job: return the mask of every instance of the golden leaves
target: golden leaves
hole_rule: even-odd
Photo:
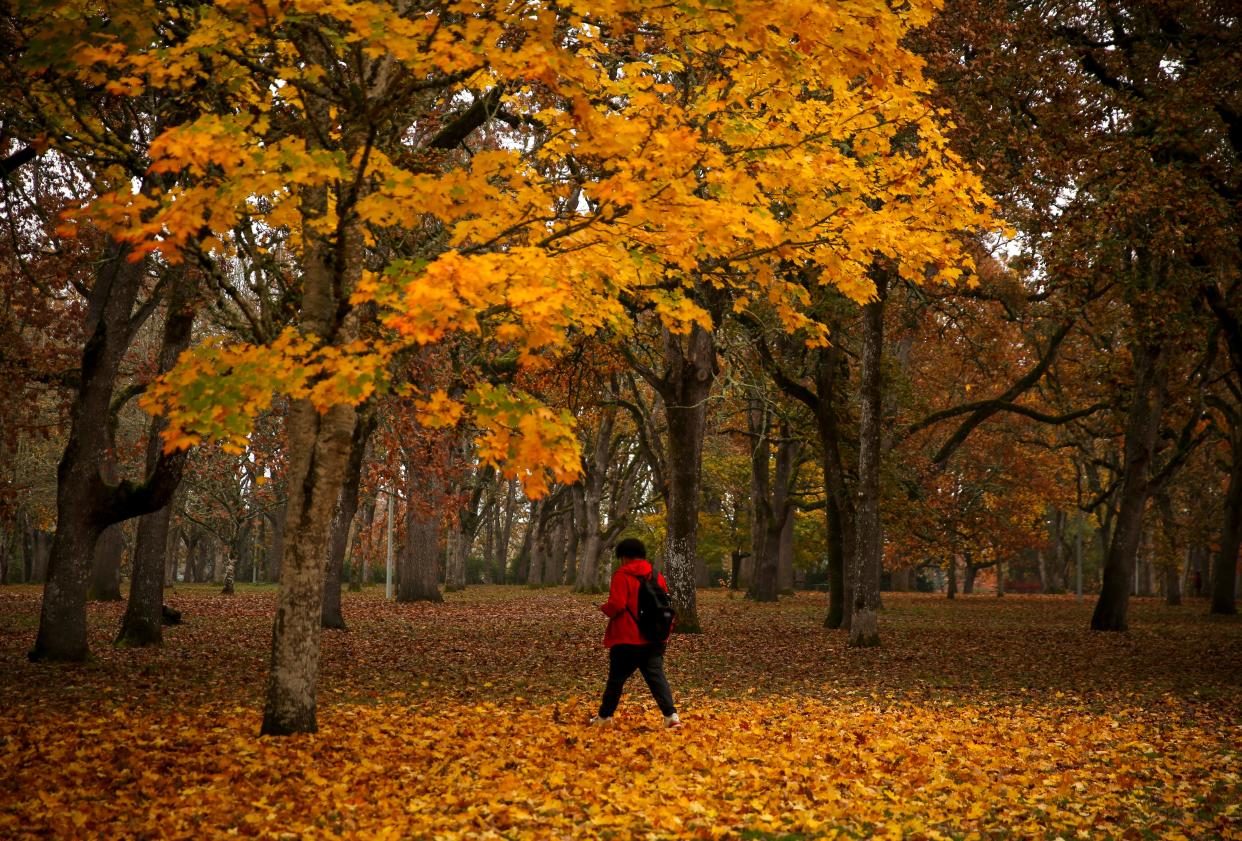
[[[699,701],[683,712],[684,730],[670,735],[635,685],[614,729],[586,728],[593,700],[579,697],[545,705],[518,700],[461,704],[431,700],[409,704],[339,705],[322,710],[317,736],[253,740],[235,734],[257,729],[257,714],[212,702],[189,711],[165,708],[119,724],[108,712],[80,711],[80,726],[101,733],[87,740],[46,714],[22,710],[0,722],[12,800],[0,814],[0,831],[16,839],[25,832],[69,835],[87,825],[112,836],[143,832],[155,820],[162,838],[244,834],[355,838],[526,839],[569,837],[736,838],[740,833],[805,834],[819,838],[981,838],[1001,832],[1026,837],[1114,837],[1127,827],[1142,826],[1154,837],[1241,837],[1236,805],[1214,817],[1196,810],[1218,781],[1236,780],[1238,757],[1222,741],[1229,734],[1131,709],[1103,716],[1083,711],[967,704],[956,709],[781,698]],[[57,758],[71,751],[78,770],[60,786]],[[114,739],[129,746],[126,771],[117,768]],[[158,776],[137,774],[143,768],[159,768]]]
[[[168,633],[163,649],[119,650],[108,646],[123,607],[96,603],[89,614],[98,662],[51,679],[24,656],[39,608],[35,588],[0,588],[0,699],[0,837],[202,837],[230,836],[341,838],[738,838],[745,832],[820,838],[1242,838],[1242,723],[1236,691],[1239,627],[1141,599],[1134,607],[1141,619],[1126,640],[1083,631],[1089,609],[1070,598],[980,598],[954,604],[934,595],[885,594],[892,646],[862,654],[847,652],[841,635],[821,629],[823,598],[807,594],[766,606],[701,590],[701,612],[710,634],[673,639],[667,665],[686,728],[666,732],[638,676],[631,679],[614,730],[586,728],[606,672],[606,654],[597,646],[603,623],[590,598],[556,590],[474,586],[436,606],[386,603],[377,588],[345,596],[350,634],[325,633],[317,735],[257,739],[264,653],[255,643],[271,626],[272,590],[247,588],[227,600],[212,586],[180,585],[167,595],[192,621]]]
[[[117,32],[76,32],[80,76],[120,97],[150,97],[172,123],[153,126],[154,139],[127,158],[150,161],[151,181],[135,191],[133,174],[99,180],[96,199],[70,214],[131,245],[135,259],[157,252],[173,263],[190,250],[228,259],[237,225],[271,233],[291,274],[309,269],[308,251],[349,242],[403,244],[352,255],[334,280],[353,305],[376,302],[387,334],[372,346],[308,347],[286,338],[266,347],[212,346],[192,354],[148,399],[170,413],[169,447],[184,446],[201,436],[221,436],[240,447],[249,420],[277,391],[325,406],[361,400],[382,384],[391,353],[466,332],[515,350],[520,364],[534,368],[575,334],[623,324],[621,300],[655,312],[674,333],[712,325],[705,311],[673,286],[678,278],[705,275],[775,309],[783,326],[813,344],[825,341],[823,328],[809,320],[806,296],[772,269],[804,269],[861,303],[875,292],[865,273],[878,254],[896,260],[905,278],[920,283],[931,268],[953,283],[971,263],[958,242],[961,232],[995,225],[980,183],[945,147],[940,116],[928,108],[919,60],[901,44],[910,27],[925,21],[936,3],[853,0],[844,3],[691,0],[669,6],[637,0],[587,0],[563,6],[454,1],[419,11],[381,0],[224,0],[190,12],[141,0],[120,0]],[[516,466],[524,458],[537,494],[545,469],[558,478],[576,475],[563,416],[524,400],[524,420],[503,400],[477,394],[486,458]],[[483,143],[427,142],[470,107],[492,107]],[[81,131],[65,135],[86,148],[98,141]],[[176,38],[145,36],[166,27]]]

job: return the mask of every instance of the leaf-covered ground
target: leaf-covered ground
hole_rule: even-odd
[[[515,588],[473,588],[437,606],[387,604],[378,590],[346,596],[351,631],[325,633],[319,734],[285,739],[257,738],[274,593],[269,587],[225,598],[206,588],[180,587],[168,599],[188,616],[158,651],[112,649],[121,605],[91,605],[93,662],[84,666],[35,666],[24,660],[37,624],[38,590],[0,587],[0,837],[206,838],[220,836],[450,838],[1242,838],[1242,622],[1205,617],[1201,602],[1176,609],[1138,599],[1128,635],[1085,631],[1091,605],[1066,597],[966,598],[886,593],[883,649],[850,652],[841,633],[822,629],[823,598],[804,594],[771,607],[701,592],[705,635],[674,638],[667,666],[687,727],[666,732],[640,678],[634,677],[613,729],[587,728],[604,677],[603,620],[590,597]]]

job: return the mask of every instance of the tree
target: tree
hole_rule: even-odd
[[[313,731],[323,575],[332,512],[337,502],[359,402],[385,386],[392,355],[461,330],[510,349],[524,365],[564,342],[568,329],[626,331],[625,303],[654,310],[671,336],[665,346],[695,363],[668,380],[671,436],[696,457],[670,477],[670,579],[691,630],[694,626],[692,562],[700,394],[710,389],[710,314],[688,290],[701,290],[713,309],[725,286],[780,300],[790,330],[807,325],[797,314],[798,294],[767,268],[773,255],[824,266],[824,278],[860,301],[873,293],[866,274],[877,253],[900,258],[899,271],[913,281],[933,270],[952,280],[969,260],[957,245],[957,231],[991,223],[979,185],[945,146],[940,125],[926,107],[918,60],[900,44],[907,28],[927,22],[930,9],[861,0],[832,9],[739,2],[730,17],[709,4],[672,9],[632,1],[585,13],[552,7],[519,16],[499,7],[408,9],[383,3],[327,4],[312,17],[232,2],[184,9],[125,5],[124,29],[99,33],[71,14],[48,17],[28,64],[53,61],[123,99],[142,89],[194,100],[195,110],[161,126],[149,144],[150,173],[175,179],[163,190],[102,189],[70,222],[100,227],[137,258],[158,251],[167,264],[190,258],[219,279],[221,261],[250,255],[271,275],[292,275],[288,300],[297,326],[247,343],[204,345],[150,391],[148,403],[169,414],[168,450],[213,436],[239,447],[253,415],[268,405],[273,390],[290,396],[287,521],[264,733]],[[483,380],[461,395],[420,395],[429,421],[450,423],[468,408],[481,432],[479,458],[525,478],[533,496],[576,476],[580,463],[568,419],[503,386]],[[486,124],[507,126],[519,142],[477,153],[458,146]],[[373,247],[400,229],[417,232],[400,251]],[[384,340],[361,329],[373,303]],[[243,246],[257,233],[268,241],[261,252]]]

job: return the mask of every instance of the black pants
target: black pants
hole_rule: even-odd
[[[676,712],[671,690],[664,672],[663,659],[665,643],[643,645],[620,644],[612,646],[609,651],[609,674],[598,717],[609,718],[614,714],[620,700],[625,683],[636,669],[641,672],[662,713],[667,717]]]

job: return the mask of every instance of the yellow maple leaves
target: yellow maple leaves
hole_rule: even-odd
[[[1002,833],[1025,837],[1117,837],[1128,828],[1155,838],[1242,837],[1235,804],[1216,816],[1199,808],[1237,770],[1222,733],[1148,711],[1119,710],[1109,715],[1022,705],[1006,708],[986,703],[946,709],[935,706],[778,698],[749,701],[697,701],[683,715],[687,726],[672,736],[658,726],[658,715],[631,709],[611,731],[585,727],[592,701],[581,697],[543,705],[520,701],[456,705],[448,717],[438,701],[331,706],[323,711],[318,736],[254,742],[234,738],[235,727],[254,729],[228,705],[210,704],[190,712],[164,709],[127,721],[125,737],[131,764],[157,763],[173,786],[116,773],[114,750],[102,738],[78,741],[75,728],[51,727],[54,718],[37,711],[19,711],[0,724],[19,785],[8,792],[39,792],[0,810],[0,829],[10,838],[32,833],[70,834],[86,825],[110,835],[137,833],[156,815],[163,838],[257,832],[298,837],[492,839],[650,837],[700,839],[796,834],[817,838],[983,838]],[[71,789],[48,785],[60,769],[49,764],[61,747],[74,750],[81,768]],[[81,723],[113,733],[116,721],[96,711],[80,711]],[[173,749],[155,747],[155,737],[175,733]],[[203,727],[208,720],[228,720],[231,728]]]
[[[155,252],[165,261],[243,259],[231,234],[239,224],[274,233],[296,274],[310,248],[358,226],[370,256],[342,270],[362,282],[342,294],[354,307],[377,305],[387,334],[375,343],[293,350],[292,340],[262,348],[211,349],[191,357],[148,402],[171,412],[170,445],[180,447],[199,435],[236,438],[262,399],[254,372],[262,365],[286,365],[267,385],[329,405],[333,400],[358,401],[382,386],[391,354],[462,332],[515,349],[523,365],[563,346],[571,331],[626,330],[624,302],[651,310],[675,333],[711,325],[707,313],[680,289],[698,277],[775,308],[785,328],[822,343],[823,332],[804,315],[806,295],[783,274],[800,268],[861,303],[875,292],[866,272],[877,255],[894,259],[905,278],[921,283],[930,271],[953,283],[970,263],[959,234],[994,224],[978,180],[945,149],[940,116],[928,109],[920,61],[900,44],[906,31],[927,21],[936,3],[856,0],[840,3],[691,0],[671,7],[634,0],[584,0],[556,7],[467,0],[418,8],[375,0],[225,0],[189,11],[138,0],[122,0],[115,30],[65,22],[54,36],[77,46],[79,79],[107,85],[116,97],[163,97],[176,104],[144,150],[154,182],[137,191],[129,178],[101,182],[93,199],[68,215],[130,244],[136,259]],[[547,460],[551,451],[514,442],[572,440],[548,431],[560,421],[529,404],[530,430],[513,418],[483,434],[488,453]],[[492,102],[486,140],[467,150],[427,147],[427,139],[473,106]],[[63,20],[82,20],[78,0],[65,0]],[[197,380],[248,377],[233,386]],[[338,48],[359,58],[337,61],[330,52]],[[308,25],[319,34],[318,46],[307,46]]]

